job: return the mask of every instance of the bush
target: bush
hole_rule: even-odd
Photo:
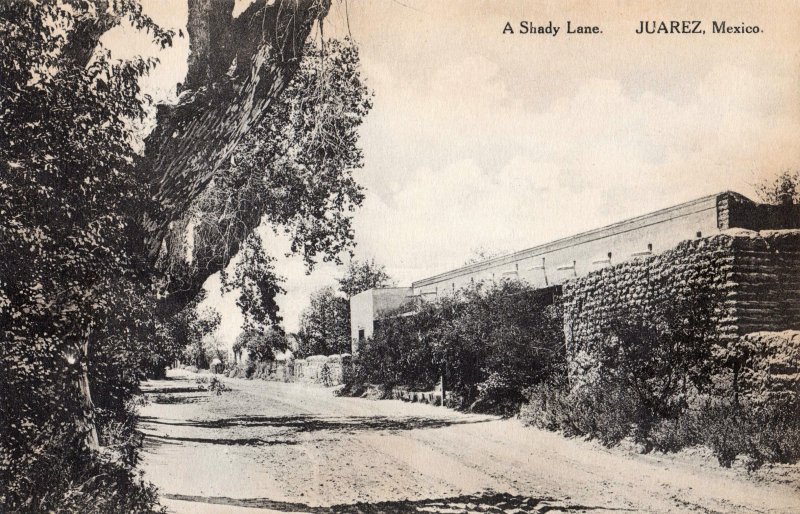
[[[522,407],[520,415],[524,422],[535,427],[550,430],[560,430],[567,436],[586,436],[597,439],[607,446],[615,445],[627,437],[636,434],[636,421],[639,408],[634,396],[622,388],[609,384],[589,386],[571,390],[564,379],[554,378],[527,389],[528,403]]]
[[[98,412],[98,426],[100,439],[106,448],[103,454],[86,452],[78,427],[66,425],[49,437],[43,437],[32,454],[15,462],[16,472],[0,485],[0,510],[12,512],[85,512],[138,513],[166,512],[158,504],[156,488],[143,480],[134,470],[142,438],[135,430],[135,413],[129,404],[127,422],[107,421],[120,416],[106,412]]]
[[[754,469],[766,462],[794,463],[800,458],[800,404],[783,403],[756,408],[731,402],[708,399],[700,409],[688,412],[678,419],[663,423],[650,434],[655,448],[664,451],[674,451],[697,444],[703,444],[709,447],[722,466],[728,467],[740,456],[745,457],[748,469]]]
[[[794,463],[800,458],[800,405],[797,401],[756,407],[708,397],[695,408],[685,410],[671,417],[652,418],[635,394],[607,382],[583,387],[570,391],[565,382],[556,380],[536,385],[527,390],[528,402],[519,413],[525,423],[542,429],[562,431],[566,436],[585,436],[594,438],[608,446],[615,445],[629,436],[646,451],[674,452],[697,445],[708,446],[723,467],[729,467],[739,457],[745,457],[748,469],[754,469],[766,462]]]
[[[431,390],[443,375],[446,389],[452,396],[449,403],[459,408],[513,415],[525,401],[524,388],[544,380],[563,369],[565,361],[564,340],[560,311],[553,298],[554,290],[537,290],[521,282],[506,281],[488,288],[477,286],[433,302],[423,302],[412,309],[407,305],[377,323],[374,337],[363,344],[353,360],[353,367],[345,376],[345,392],[361,392],[366,384],[380,384],[389,390],[397,385],[416,390]]]

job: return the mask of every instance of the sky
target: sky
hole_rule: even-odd
[[[733,190],[754,198],[754,183],[800,163],[800,43],[795,21],[800,20],[800,2],[729,2],[665,1],[648,3],[619,1],[335,0],[322,32],[329,38],[350,34],[359,45],[364,77],[375,93],[374,107],[360,130],[366,165],[354,175],[366,189],[366,201],[354,217],[358,258],[376,258],[400,286],[461,265],[477,247],[503,252],[518,250],[724,190]],[[279,302],[287,330],[293,331],[312,291],[333,283],[342,270],[322,263],[309,275],[300,259],[283,257],[289,245],[263,228],[288,292]],[[144,86],[160,100],[169,101],[186,70],[187,39],[180,39],[167,51],[156,52],[143,39],[121,29],[107,36],[118,55],[157,53],[163,63]],[[702,20],[707,34],[637,35],[640,20]],[[207,303],[223,313],[222,338],[234,339],[241,321],[232,296],[219,297],[216,277],[211,277]],[[186,23],[186,3],[151,0],[144,7],[164,26],[178,28]],[[517,28],[522,20],[563,27],[558,35],[502,34],[507,21]],[[759,26],[761,34],[711,34],[711,20]],[[602,33],[594,36],[564,34],[566,23],[600,26]]]

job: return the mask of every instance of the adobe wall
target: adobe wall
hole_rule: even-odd
[[[324,356],[322,355],[310,356],[304,359],[296,359],[262,362],[256,364],[251,378],[274,381],[289,382],[297,382],[330,386],[339,385],[343,383],[345,367],[349,364],[350,354]],[[226,376],[246,379],[245,364],[235,364],[226,371]]]
[[[709,237],[682,242],[673,249],[658,255],[636,259],[600,270],[564,283],[562,291],[565,331],[572,375],[578,377],[590,376],[595,365],[594,355],[610,318],[630,304],[647,310],[658,302],[675,298],[681,289],[689,285],[705,285],[720,295],[715,321],[722,346],[731,345],[743,335],[760,331],[780,331],[800,328],[800,231],[794,230],[756,232],[745,230],[731,230]]]
[[[755,405],[764,405],[800,397],[800,331],[787,331],[779,332],[755,332],[742,337],[738,344],[738,349],[747,359],[740,378],[744,399]]]
[[[413,283],[414,294],[433,297],[448,294],[473,282],[498,281],[503,278],[519,278],[536,287],[550,286],[583,276],[599,269],[635,258],[640,255],[655,254],[668,250],[684,240],[696,238],[698,233],[705,237],[719,232],[718,211],[721,197],[726,197],[728,193],[705,197],[689,202],[521,251],[505,256],[463,267]]]
[[[298,359],[293,361],[293,376],[292,381],[296,382],[311,383],[327,386],[339,385],[343,383],[344,366],[349,363],[349,355],[334,355],[328,356],[318,355],[316,356],[310,356],[305,359]]]

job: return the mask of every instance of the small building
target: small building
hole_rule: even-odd
[[[382,316],[399,308],[413,300],[413,290],[409,287],[392,287],[388,288],[371,289],[355,295],[350,298],[351,352],[356,353],[360,344],[374,334],[374,324],[376,319],[380,319]]]

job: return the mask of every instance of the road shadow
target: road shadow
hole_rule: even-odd
[[[326,507],[311,506],[301,503],[276,501],[263,498],[237,499],[222,497],[208,497],[171,494],[162,495],[166,498],[191,502],[244,507],[269,509],[281,512],[299,512],[313,514],[329,513],[334,514],[399,514],[424,512],[429,513],[504,513],[588,512],[599,511],[624,512],[631,509],[573,504],[547,497],[539,498],[503,493],[486,492],[481,494],[467,495],[436,499],[389,501],[335,505]]]
[[[199,395],[177,396],[160,394],[150,398],[150,401],[155,404],[186,404],[208,402],[208,399],[207,395]]]
[[[191,393],[202,392],[206,390],[196,386],[194,387],[177,387],[169,388],[171,387],[157,388],[143,388],[142,391],[143,394],[162,394],[185,393]]]
[[[140,417],[140,421],[154,424],[212,429],[220,429],[238,427],[265,427],[280,428],[296,433],[315,432],[326,431],[344,433],[352,433],[364,431],[397,431],[444,428],[449,426],[482,423],[493,420],[490,418],[437,418],[413,416],[398,417],[376,416],[360,416],[326,417],[302,415],[292,416],[243,416],[210,420],[165,421],[159,418],[144,416]]]
[[[259,438],[207,438],[183,437],[145,434],[144,437],[146,446],[148,441],[153,442],[152,446],[156,446],[159,444],[179,444],[188,442],[191,443],[208,444],[228,446],[262,446],[285,445],[294,445],[299,444],[299,441],[285,440],[267,440]]]

